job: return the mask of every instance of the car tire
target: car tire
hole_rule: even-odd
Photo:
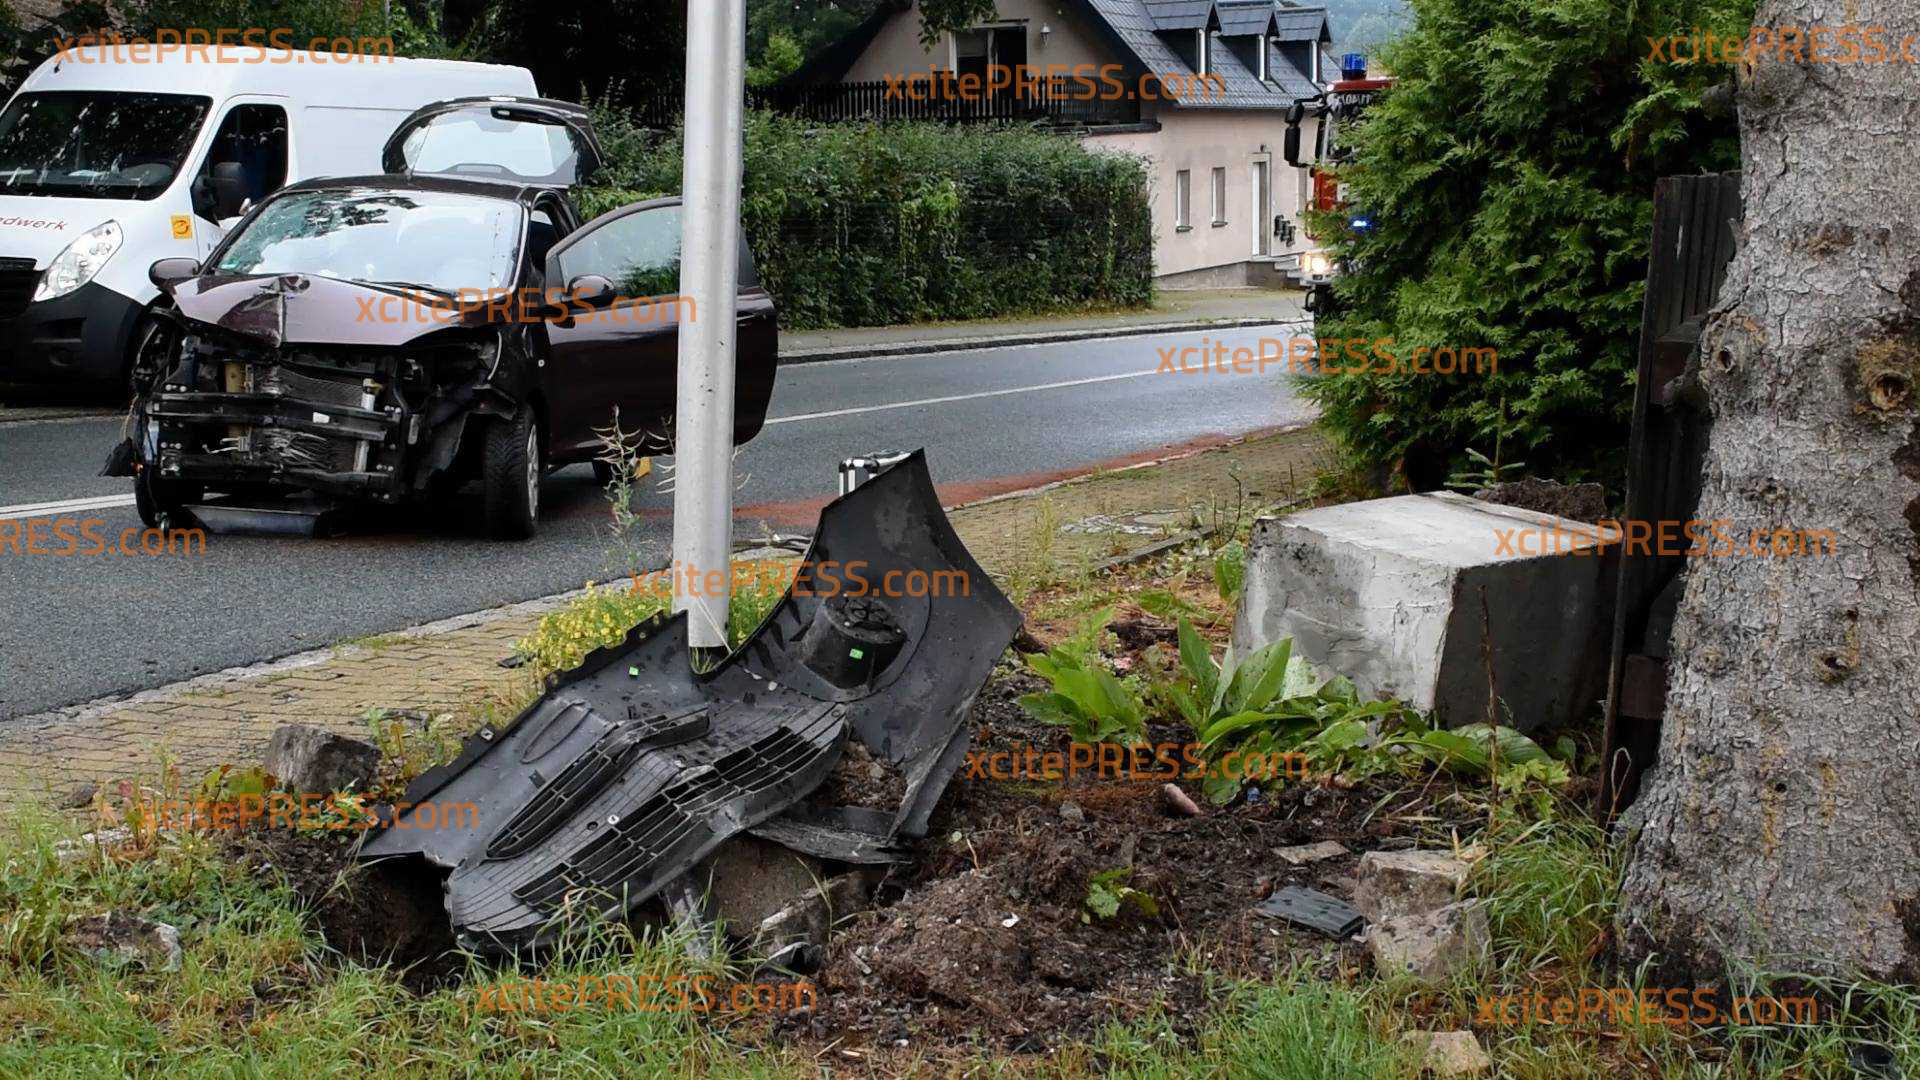
[[[538,425],[531,407],[523,404],[511,419],[495,418],[488,423],[484,437],[482,471],[484,529],[489,536],[500,540],[519,541],[532,537],[536,531],[539,506],[539,491],[543,469]]]
[[[203,491],[194,486],[157,478],[151,468],[141,467],[135,478],[136,511],[144,525],[151,529],[168,530],[192,526],[184,507],[203,498]]]

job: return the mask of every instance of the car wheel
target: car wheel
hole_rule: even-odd
[[[538,426],[531,407],[523,404],[511,419],[494,419],[487,424],[483,453],[483,509],[486,531],[490,536],[504,540],[526,540],[536,532],[539,504],[539,491],[543,471]]]
[[[151,529],[168,530],[192,526],[184,507],[203,498],[203,492],[196,486],[158,478],[150,467],[141,467],[135,478],[136,511],[144,525]]]

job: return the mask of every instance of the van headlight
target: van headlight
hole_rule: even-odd
[[[1329,254],[1324,251],[1312,251],[1302,254],[1300,263],[1302,272],[1305,276],[1314,277],[1329,276],[1332,271],[1333,263]]]
[[[108,221],[82,235],[56,257],[42,276],[33,297],[34,302],[56,299],[71,293],[93,280],[109,259],[123,244],[123,231],[116,221]]]

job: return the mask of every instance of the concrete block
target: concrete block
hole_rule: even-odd
[[[1377,969],[1384,974],[1407,976],[1424,983],[1439,984],[1471,966],[1487,953],[1491,932],[1482,902],[1472,900],[1446,906],[1431,912],[1389,918],[1368,927],[1366,941]]]
[[[1482,646],[1490,643],[1493,692],[1505,705],[1499,721],[1524,731],[1581,717],[1603,696],[1618,546],[1599,549],[1600,532],[1592,525],[1443,493],[1383,499],[1313,510],[1256,523],[1233,644],[1237,656],[1284,638],[1293,638],[1295,653],[1329,674],[1347,675],[1365,697],[1392,695],[1454,727],[1488,720],[1488,661]]]
[[[1355,907],[1373,921],[1432,911],[1455,902],[1470,868],[1468,863],[1441,851],[1377,851],[1363,854],[1357,871],[1353,898]]]

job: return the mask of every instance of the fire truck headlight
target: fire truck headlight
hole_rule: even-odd
[[[1302,254],[1300,264],[1303,275],[1311,277],[1317,277],[1328,276],[1332,270],[1332,260],[1326,251],[1310,251]]]

